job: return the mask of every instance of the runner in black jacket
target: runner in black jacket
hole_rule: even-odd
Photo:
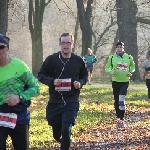
[[[70,137],[71,129],[72,125],[74,125],[78,110],[79,110],[79,101],[80,87],[81,89],[84,84],[86,84],[87,78],[87,70],[86,70],[84,62],[82,58],[72,53],[71,52],[71,51],[73,47],[73,37],[71,34],[67,33],[63,33],[60,38],[59,40],[59,44],[61,48],[61,51],[53,54],[47,57],[43,63],[40,70],[38,74],[38,79],[40,82],[49,86],[49,93],[50,95],[48,104],[46,110],[46,117],[49,125],[52,126],[53,132],[53,136],[55,140],[61,143],[61,150],[69,150],[70,144]]]

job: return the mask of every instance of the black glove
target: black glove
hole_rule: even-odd
[[[150,67],[148,67],[144,69],[147,71],[150,71]]]

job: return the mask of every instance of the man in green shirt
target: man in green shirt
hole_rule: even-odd
[[[2,34],[0,34],[0,150],[6,150],[6,142],[8,135],[11,137],[14,149],[15,150],[28,150],[29,148],[29,129],[30,113],[28,109],[27,109],[30,105],[31,101],[30,100],[32,96],[34,96],[39,93],[39,86],[37,81],[31,72],[26,64],[22,61],[16,58],[11,57],[8,55],[9,47],[9,38]]]
[[[115,100],[114,104],[116,113],[118,120],[118,127],[123,127],[125,126],[124,121],[125,105],[125,99],[127,92],[127,91],[129,84],[129,80],[133,73],[135,69],[135,64],[132,56],[125,53],[124,48],[124,43],[120,41],[116,43],[116,51],[113,55],[109,56],[108,61],[105,67],[105,71],[110,74],[112,75],[112,84],[114,99]]]

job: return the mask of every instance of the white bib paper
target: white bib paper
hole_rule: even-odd
[[[117,67],[117,69],[124,70],[124,71],[127,70],[128,66],[127,63],[118,62]]]
[[[17,118],[17,114],[13,113],[0,113],[0,126],[7,127],[14,129],[16,125]]]
[[[70,91],[71,89],[71,78],[67,79],[62,79],[61,85],[56,87],[55,86],[55,90],[60,91]]]

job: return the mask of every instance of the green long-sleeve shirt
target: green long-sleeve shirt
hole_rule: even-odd
[[[28,67],[25,63],[20,60],[15,58],[11,58],[11,63],[10,63],[5,66],[0,66],[0,105],[1,105],[6,102],[5,101],[6,97],[11,94],[20,95],[24,96],[23,97],[23,101],[30,100],[32,96],[34,96],[39,93],[39,86],[37,80],[30,71]],[[26,85],[27,89],[25,91],[25,87]]]
[[[133,57],[124,52],[124,55],[123,53],[122,57],[118,55],[116,54],[118,53],[114,53],[114,55],[109,56],[107,63],[105,67],[105,71],[110,74],[115,70],[116,73],[113,75],[112,76],[112,81],[121,82],[128,82],[130,78],[129,76],[128,78],[127,74],[130,72],[131,73],[135,71],[135,64],[133,60]]]

